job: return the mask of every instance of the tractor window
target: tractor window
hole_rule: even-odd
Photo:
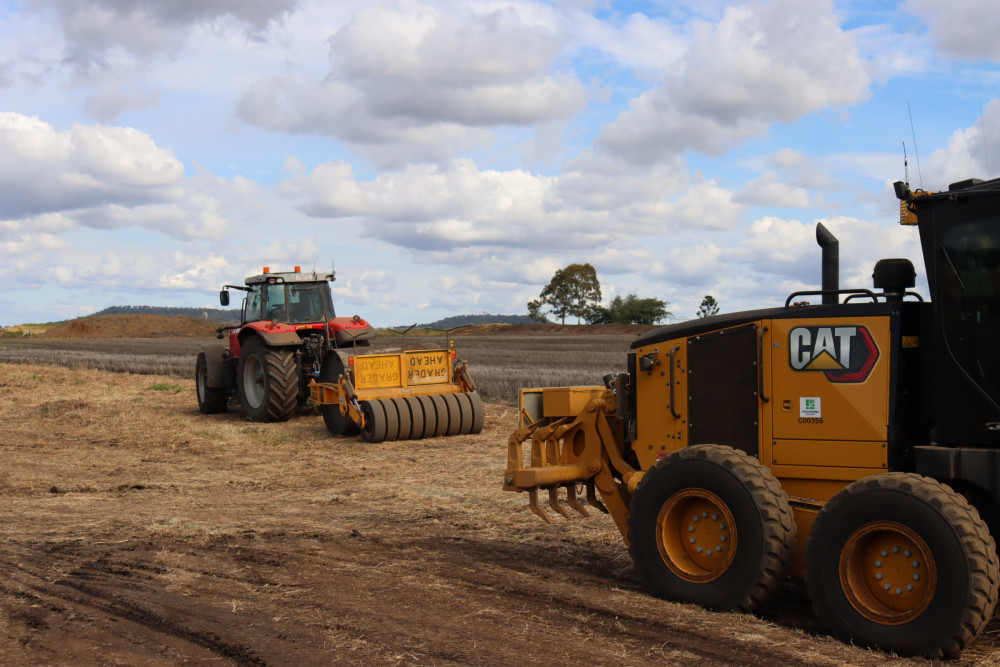
[[[262,293],[259,287],[254,286],[250,288],[245,304],[244,322],[251,322],[261,320],[261,311]]]
[[[266,289],[266,314],[265,319],[270,319],[285,322],[289,322],[286,301],[286,289],[284,284],[269,284]]]
[[[296,323],[321,322],[333,318],[333,308],[327,283],[308,283],[304,284],[292,284],[288,286],[289,306],[290,321]]]
[[[943,324],[949,347],[963,368],[996,402],[1000,403],[1000,346],[996,345],[1000,337],[1000,220],[990,219],[975,221],[953,227],[945,232],[942,239],[943,264],[941,297],[945,299]]]

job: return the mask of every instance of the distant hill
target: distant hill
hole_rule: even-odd
[[[535,322],[528,315],[470,314],[465,315],[458,315],[445,318],[430,323],[418,324],[417,328],[426,328],[449,329],[464,326],[501,323],[502,324],[531,324]]]
[[[126,306],[112,306],[93,314],[93,316],[116,315],[144,315],[177,316],[203,320],[210,322],[228,324],[240,324],[240,309],[193,308],[187,307]]]

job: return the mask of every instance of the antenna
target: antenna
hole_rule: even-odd
[[[913,136],[914,150],[917,163],[919,184],[921,189],[923,189],[922,178],[922,173],[920,168],[919,153],[915,136],[915,130],[912,116],[912,112],[909,101],[907,103],[911,126],[911,133]]]
[[[981,115],[980,119],[984,148],[984,152],[986,160],[987,178],[991,178],[990,171],[990,167],[987,143],[984,119],[984,113],[983,108],[982,97],[980,94],[979,98],[981,110]]]
[[[908,187],[909,185],[908,164],[908,160],[906,150],[905,141],[903,141],[904,161],[904,181]]]

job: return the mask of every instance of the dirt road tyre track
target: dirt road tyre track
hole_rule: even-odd
[[[806,582],[816,610],[839,637],[862,645],[875,646],[904,655],[924,655],[934,659],[955,657],[991,618],[998,598],[998,560],[994,542],[978,513],[957,492],[934,480],[910,473],[889,473],[858,480],[837,493],[818,514],[806,544]]]
[[[714,609],[754,611],[779,588],[791,564],[795,539],[795,524],[787,496],[768,469],[744,452],[717,445],[696,445],[679,450],[656,463],[641,480],[632,499],[628,522],[632,556],[641,578],[656,596],[698,604]]]
[[[258,338],[252,337],[247,340],[240,351],[237,378],[239,398],[248,420],[262,422],[278,422],[288,420],[294,412],[297,402],[299,387],[296,361],[293,351],[286,347],[269,347]]]
[[[228,403],[228,395],[225,389],[208,386],[208,374],[206,354],[203,352],[198,354],[196,362],[196,391],[200,413],[205,414],[218,414],[226,411]]]

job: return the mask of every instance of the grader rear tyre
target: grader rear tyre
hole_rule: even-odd
[[[460,431],[462,417],[461,410],[461,406],[455,394],[445,394],[443,396],[448,412],[448,426],[445,435],[450,436],[458,435]]]
[[[386,416],[385,411],[380,401],[376,400],[365,401],[360,404],[361,410],[364,417],[364,425],[361,429],[362,438],[366,441],[372,443],[377,443],[385,441],[386,437]]]
[[[339,436],[353,436],[358,434],[359,430],[357,424],[341,412],[340,404],[325,404],[320,406],[320,410],[327,428],[332,435]],[[320,376],[320,382],[325,383],[336,384],[340,376],[345,373],[345,367],[340,357],[334,351],[324,355]],[[347,371],[348,380],[351,376]]]
[[[252,337],[245,342],[240,353],[237,375],[237,387],[240,401],[248,418],[253,421],[266,422],[284,421],[290,418],[295,408],[299,390],[297,366],[293,351],[286,347],[270,347],[257,337]]]
[[[827,621],[833,632],[846,641],[889,650],[902,655],[924,655],[934,660],[956,657],[964,646],[978,635],[993,615],[998,596],[998,557],[985,522],[960,494],[935,480],[910,473],[886,473],[858,480],[837,493],[818,514],[806,544],[806,583],[817,613]]]
[[[795,539],[795,524],[786,493],[766,467],[742,451],[718,445],[696,445],[679,450],[658,462],[644,475],[632,498],[628,521],[631,554],[641,578],[655,595],[673,600],[696,603],[713,609],[753,611],[772,595],[784,579],[791,564]]]

